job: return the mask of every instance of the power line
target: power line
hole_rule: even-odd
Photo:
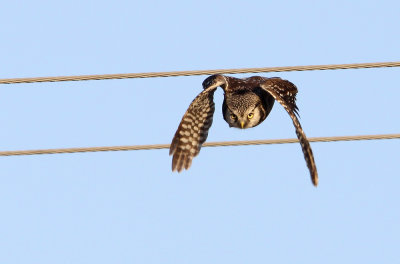
[[[0,79],[0,84],[32,83],[41,82],[79,81],[94,80],[124,79],[131,78],[144,78],[161,77],[184,76],[222,74],[255,73],[262,72],[306,71],[313,70],[359,69],[364,68],[400,67],[400,62],[381,62],[379,63],[365,63],[343,64],[320,65],[298,66],[276,67],[252,68],[231,69],[209,70],[187,71],[159,72],[139,73],[117,74],[91,75],[44,77],[18,78]],[[0,151],[0,156],[34,155],[45,154],[79,153],[86,152],[116,151],[139,150],[164,149],[170,148],[170,144],[155,144],[151,145],[116,146],[104,147],[68,148],[31,150]],[[323,142],[346,141],[367,140],[396,139],[400,138],[400,134],[385,134],[383,135],[370,135],[352,136],[330,137],[319,137],[309,138],[309,142]],[[261,140],[239,141],[212,142],[203,144],[204,147],[232,146],[249,145],[282,144],[299,142],[297,138],[290,139]]]
[[[135,78],[169,77],[176,76],[210,75],[215,74],[228,74],[249,73],[272,72],[299,71],[322,70],[351,69],[369,68],[392,67],[400,67],[400,62],[379,62],[377,63],[365,63],[343,64],[320,65],[298,66],[273,67],[255,68],[226,69],[208,70],[177,71],[165,72],[132,73],[122,74],[85,75],[73,76],[43,77],[19,78],[0,79],[0,84],[32,83],[43,82],[79,81],[96,80],[122,79]]]
[[[116,151],[141,150],[167,149],[171,146],[168,144],[155,144],[151,145],[143,145],[121,146],[99,147],[73,148],[48,149],[30,150],[2,151],[0,152],[0,156],[11,156],[28,155],[51,154],[76,153],[89,152]],[[309,142],[327,142],[348,141],[371,140],[394,139],[400,139],[400,134],[382,134],[380,135],[369,135],[347,136],[321,137],[315,137],[309,138]],[[203,144],[203,147],[210,147],[233,146],[255,145],[278,144],[298,143],[298,138],[292,138],[290,139],[283,139],[261,140],[239,141],[210,142]]]

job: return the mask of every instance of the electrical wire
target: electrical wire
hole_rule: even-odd
[[[180,71],[162,72],[135,73],[119,74],[88,75],[70,76],[46,77],[15,78],[0,79],[0,84],[34,83],[43,82],[79,81],[98,80],[123,79],[134,78],[145,78],[162,77],[185,76],[201,75],[224,74],[254,73],[267,72],[303,71],[318,70],[326,70],[349,69],[371,68],[392,67],[400,67],[400,62],[380,62],[376,63],[364,63],[342,64],[320,65],[296,66],[274,67],[252,68],[227,69],[207,70]]]
[[[184,76],[222,74],[255,73],[264,72],[304,71],[315,70],[357,69],[366,68],[395,67],[400,67],[400,62],[380,62],[376,63],[364,63],[342,64],[318,65],[298,66],[276,67],[252,68],[229,69],[211,70],[185,71],[159,72],[139,73],[117,74],[89,75],[69,76],[47,77],[16,78],[0,79],[0,84],[34,83],[43,82],[78,81],[97,80],[123,79],[132,78],[144,78],[161,77]],[[50,154],[73,153],[91,152],[112,151],[142,150],[163,149],[169,148],[170,144],[155,144],[151,145],[116,146],[104,147],[68,148],[28,150],[4,151],[0,151],[0,156],[12,156],[29,155]],[[400,134],[384,134],[382,135],[370,135],[350,136],[328,137],[319,137],[309,138],[309,142],[324,142],[345,141],[368,140],[393,139],[400,139]],[[210,142],[203,144],[203,147],[236,146],[247,145],[284,144],[298,142],[298,139],[294,138],[290,139],[259,140],[241,141]]]
[[[27,150],[5,151],[0,151],[0,156],[15,156],[28,155],[51,154],[76,153],[91,152],[116,151],[141,150],[169,149],[170,145],[168,144],[154,144],[152,145],[143,145],[121,146],[97,147],[75,148],[42,149],[36,150]],[[371,140],[394,139],[400,139],[400,134],[379,134],[377,135],[368,135],[346,136],[320,137],[316,137],[308,138],[310,142],[327,142],[348,141]],[[260,140],[238,141],[209,142],[202,145],[204,147],[238,146],[253,145],[281,144],[298,143],[298,138],[291,138],[289,139],[280,139]]]

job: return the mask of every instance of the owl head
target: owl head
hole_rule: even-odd
[[[228,123],[230,127],[234,127],[243,129],[250,128],[256,126],[262,122],[266,117],[265,111],[262,107],[262,102],[259,96],[253,92],[249,91],[240,91],[226,96],[222,107],[224,120]]]

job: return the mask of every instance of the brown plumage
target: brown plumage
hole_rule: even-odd
[[[318,175],[311,147],[302,128],[298,119],[298,108],[296,104],[297,87],[289,81],[278,78],[266,78],[258,76],[242,79],[221,75],[212,75],[203,81],[203,90],[192,102],[184,115],[172,141],[170,149],[170,155],[173,155],[172,166],[172,171],[176,170],[179,172],[184,169],[188,169],[191,165],[193,158],[199,154],[201,146],[205,141],[208,135],[208,131],[212,123],[214,108],[213,95],[219,85],[224,91],[224,101],[222,106],[224,120],[228,123],[230,127],[235,127],[244,129],[256,126],[263,122],[270,112],[276,99],[288,113],[292,120],[311,176],[312,181],[315,186],[318,184]]]

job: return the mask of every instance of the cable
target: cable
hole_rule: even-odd
[[[400,67],[400,62],[381,62],[379,63],[365,63],[343,64],[321,65],[298,66],[276,67],[252,68],[231,69],[211,70],[187,71],[160,72],[140,73],[93,75],[47,77],[18,78],[0,79],[0,84],[32,83],[41,82],[80,81],[89,80],[124,79],[131,78],[144,78],[161,77],[184,76],[200,75],[223,74],[253,73],[264,72],[304,71],[313,70],[357,69],[364,68],[395,67]],[[54,149],[25,150],[9,151],[0,151],[0,156],[34,155],[45,154],[77,153],[84,152],[116,151],[137,150],[164,149],[169,148],[170,144],[156,144],[152,145],[121,146],[101,147],[74,148]],[[371,135],[353,136],[331,137],[321,137],[309,138],[309,142],[323,142],[344,141],[367,140],[392,139],[400,138],[400,134],[387,134],[385,135]],[[282,144],[299,142],[297,139],[278,139],[274,140],[261,140],[239,141],[212,142],[203,144],[204,147],[231,146],[250,145],[275,144]]]
[[[51,154],[74,153],[91,152],[114,151],[141,150],[168,149],[171,146],[168,144],[156,144],[152,145],[144,145],[122,146],[98,147],[74,148],[52,149],[28,150],[4,151],[0,151],[0,156],[9,156],[28,155]],[[309,142],[329,142],[346,141],[369,140],[396,139],[400,139],[400,134],[382,134],[380,135],[370,135],[348,136],[322,137],[317,137],[309,138]],[[211,142],[203,144],[203,147],[211,147],[232,146],[255,145],[277,144],[298,143],[298,138],[292,138],[290,139],[283,139],[261,140],[238,141]]]
[[[32,83],[43,82],[79,81],[96,80],[122,79],[133,78],[144,78],[161,77],[184,76],[202,75],[223,74],[253,73],[266,72],[302,71],[317,70],[325,70],[348,69],[370,68],[391,67],[400,67],[400,62],[381,62],[379,63],[365,63],[343,64],[321,65],[298,66],[276,67],[252,68],[230,69],[204,70],[183,71],[161,72],[136,73],[118,74],[90,75],[70,76],[48,77],[15,78],[4,79],[0,79],[0,84]]]

